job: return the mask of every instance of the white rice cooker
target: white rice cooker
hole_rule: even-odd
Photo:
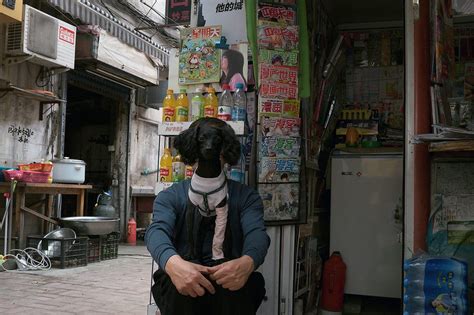
[[[67,157],[61,159],[53,160],[53,183],[65,183],[80,184],[84,183],[85,179],[85,170],[86,164],[83,160],[71,159]]]

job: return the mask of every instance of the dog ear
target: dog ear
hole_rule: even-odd
[[[190,128],[180,133],[174,140],[174,146],[182,157],[182,161],[187,165],[191,165],[195,164],[198,158],[198,153],[199,147],[197,138],[198,126],[191,126]]]
[[[233,165],[237,164],[240,158],[241,150],[241,145],[233,129],[228,124],[224,124],[226,125],[222,128],[223,142],[223,157],[225,162],[232,166]]]

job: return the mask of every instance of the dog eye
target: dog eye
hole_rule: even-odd
[[[198,137],[198,141],[200,142],[204,142],[205,141],[205,137],[201,135],[201,136]]]

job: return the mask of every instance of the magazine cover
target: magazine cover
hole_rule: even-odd
[[[272,117],[263,115],[260,117],[261,131],[261,135],[264,137],[276,136],[280,136],[299,137],[300,135],[300,130],[301,122],[300,118],[286,118]]]
[[[257,14],[259,21],[263,21],[276,23],[286,25],[296,25],[297,13],[295,7],[276,4],[270,3],[258,3]]]
[[[259,87],[260,92],[259,97],[271,98],[292,99],[298,99],[298,86],[293,86],[288,84],[274,83],[264,83],[266,82],[260,84],[260,89]]]
[[[284,27],[277,25],[271,25],[267,23],[265,24],[261,24],[257,26],[258,46],[261,49],[270,49],[290,51],[298,49],[299,35],[297,26],[288,26]]]
[[[268,116],[277,117],[298,118],[300,111],[300,101],[293,99],[271,99],[260,97],[259,100],[259,111],[261,115]]]
[[[294,182],[299,182],[300,166],[300,162],[299,158],[286,159],[282,158],[261,158],[259,165],[259,183],[271,183]]]
[[[263,201],[264,209],[264,217],[265,221],[288,221],[297,220],[299,217],[299,183],[293,183],[291,184],[259,184],[258,189]]]
[[[298,52],[294,51],[282,51],[274,50],[260,49],[258,58],[259,64],[269,64],[279,66],[291,66],[295,67],[298,66]]]
[[[220,66],[221,50],[215,48],[215,43],[219,41],[221,36],[221,26],[207,26],[209,27],[186,28],[181,31],[181,48],[179,56],[179,84],[193,84],[219,82],[221,75]]]
[[[259,79],[261,84],[267,83],[271,84],[276,83],[285,84],[291,87],[298,87],[298,67],[288,66],[279,66],[268,64],[259,64]]]
[[[295,158],[299,157],[300,151],[300,138],[292,137],[264,137],[261,139],[260,150],[260,158],[268,157],[285,158]]]

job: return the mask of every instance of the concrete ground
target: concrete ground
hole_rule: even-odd
[[[52,269],[48,271],[22,272],[0,272],[0,313],[7,314],[126,314],[145,314],[149,301],[151,265],[151,257],[144,246],[119,246],[119,258],[90,264],[85,267],[66,269]]]

